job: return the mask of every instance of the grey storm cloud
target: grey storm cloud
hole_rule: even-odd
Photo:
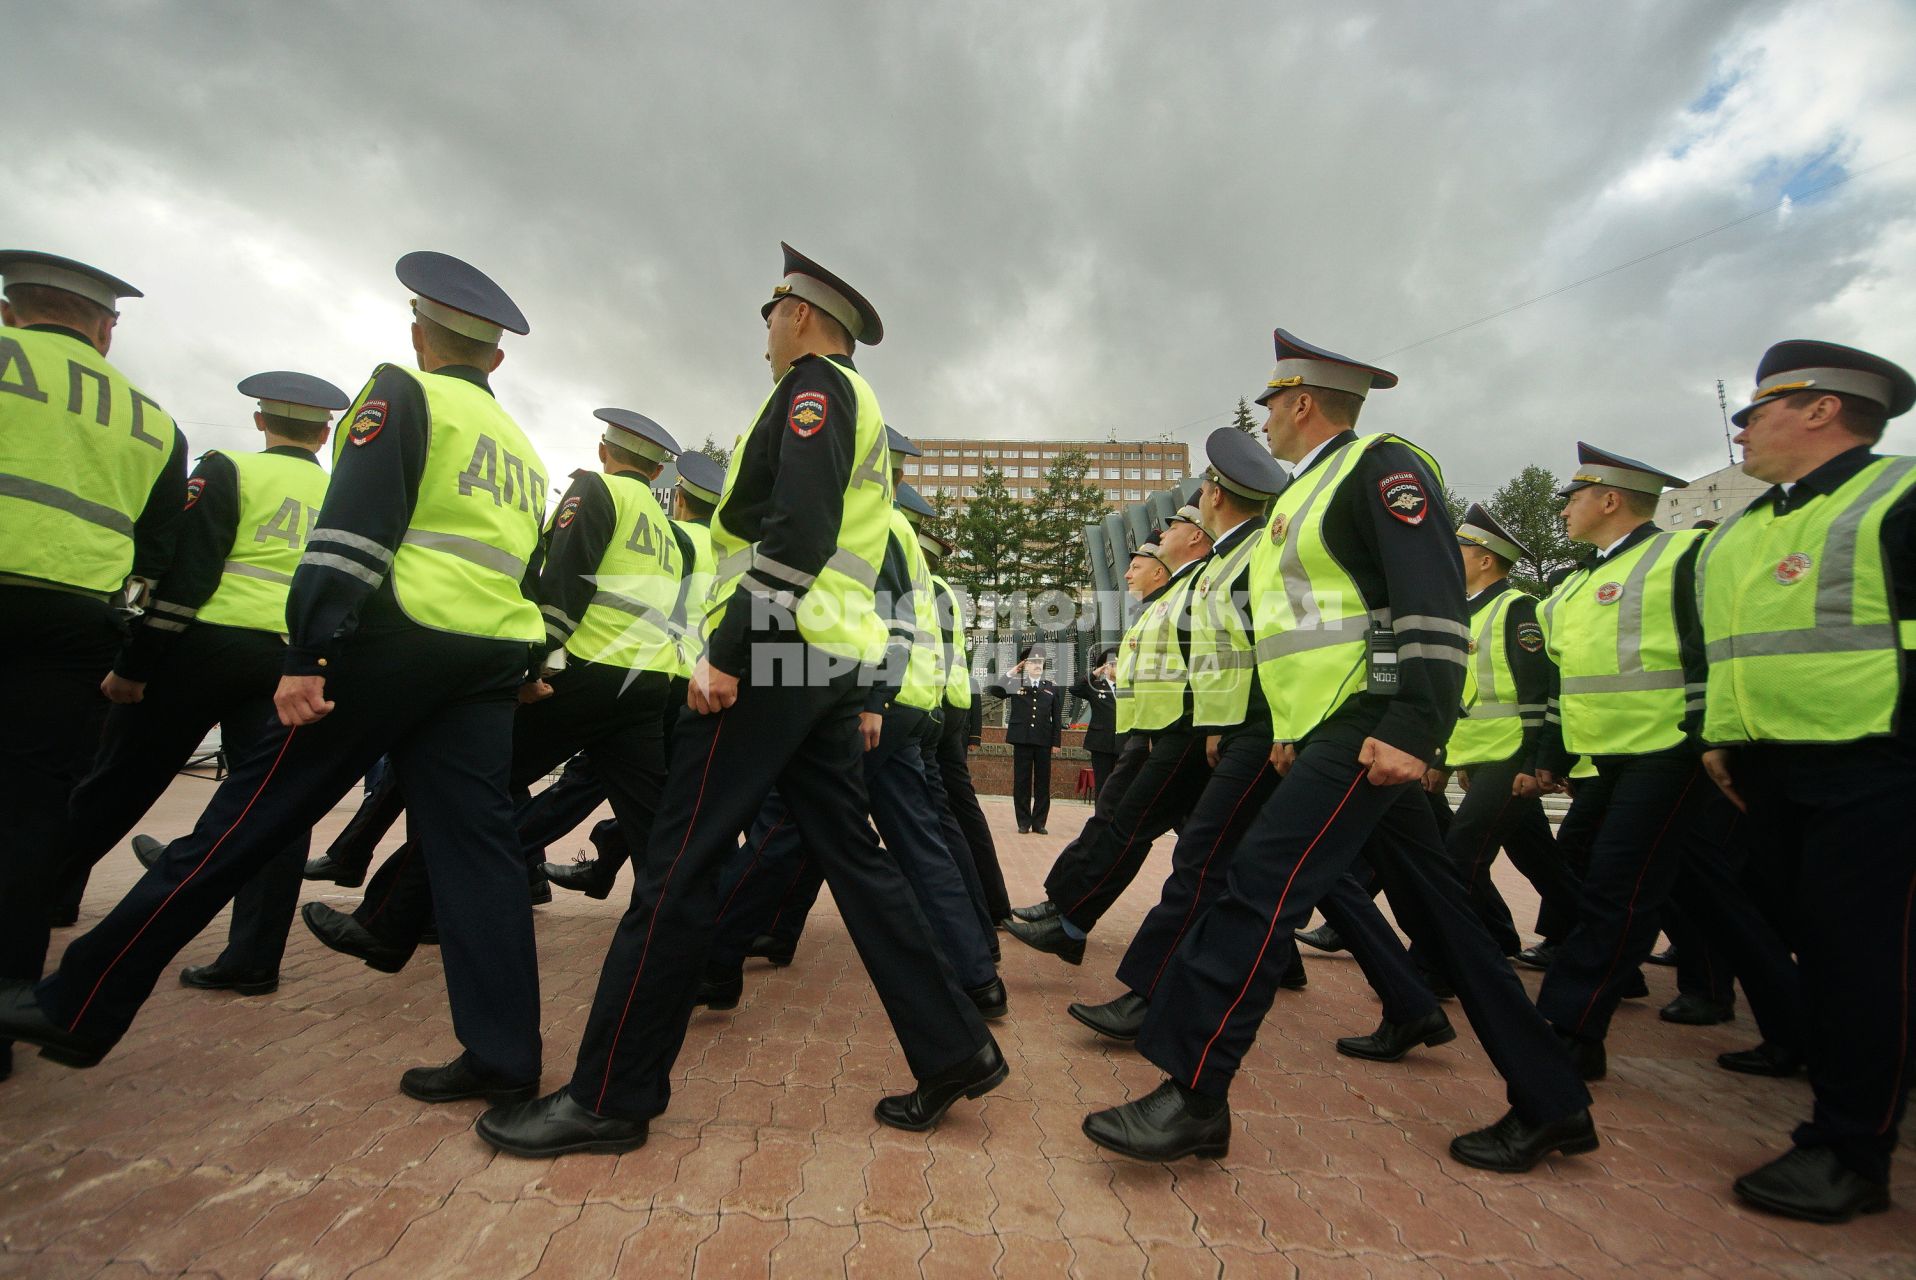
[[[1916,361],[1916,12],[1894,0],[1691,6],[1631,0],[1609,5],[944,4],[10,4],[0,65],[12,119],[0,238],[95,261],[148,291],[126,307],[115,359],[185,422],[194,447],[244,447],[247,409],[232,384],[261,367],[303,368],[355,388],[378,360],[407,358],[404,297],[390,270],[400,253],[429,246],[467,258],[500,280],[532,319],[495,382],[559,474],[590,459],[595,405],[635,407],[692,443],[741,431],[768,388],[758,313],[787,240],[852,280],[885,314],[888,340],[860,358],[896,426],[924,436],[1201,438],[1265,380],[1273,326],[1397,369],[1403,386],[1374,399],[1365,424],[1407,433],[1437,451],[1455,488],[1480,497],[1528,461],[1563,469],[1579,436],[1686,471],[1722,465],[1715,378],[1743,397],[1762,347],[1782,337],[1825,336]],[[1484,324],[1449,330],[1780,202],[1790,205]]]

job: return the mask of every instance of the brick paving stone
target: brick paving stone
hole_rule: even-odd
[[[717,1231],[717,1217],[688,1215],[671,1209],[655,1208],[642,1229],[626,1239],[613,1274],[643,1280],[666,1276],[685,1276],[691,1273],[698,1248]]]
[[[452,1195],[433,1209],[409,1223],[388,1252],[356,1274],[363,1280],[412,1280],[427,1272],[443,1274],[465,1259],[473,1248],[512,1212],[512,1206],[493,1203],[477,1195]]]
[[[932,1162],[925,1174],[931,1196],[923,1214],[924,1223],[933,1228],[948,1227],[963,1233],[978,1235],[989,1233],[997,1203],[988,1180],[993,1161],[981,1147],[942,1142],[934,1133],[931,1146]]]
[[[1128,1214],[1125,1204],[1112,1189],[1112,1169],[1104,1160],[1059,1159],[1051,1163],[1050,1187],[1064,1209],[1059,1225],[1066,1239],[1071,1240],[1076,1250],[1083,1241],[1129,1242],[1125,1224]]]
[[[642,1147],[615,1157],[601,1155],[582,1157],[610,1165],[609,1175],[601,1185],[601,1195],[610,1201],[628,1207],[650,1207],[657,1195],[675,1180],[681,1160],[698,1146],[694,1139],[677,1135],[653,1132]]]
[[[920,1260],[930,1246],[929,1234],[922,1228],[902,1229],[883,1222],[859,1222],[857,1243],[845,1254],[845,1273],[849,1280],[892,1280],[896,1277],[918,1274]]]
[[[830,1224],[810,1219],[794,1218],[789,1224],[788,1234],[771,1252],[769,1273],[773,1280],[817,1280],[821,1277],[844,1276],[846,1255],[859,1243],[859,1230],[850,1223]]]
[[[741,1163],[757,1149],[755,1138],[730,1132],[704,1135],[697,1145],[680,1160],[676,1176],[668,1187],[662,1188],[655,1201],[655,1207],[670,1207],[691,1215],[716,1215],[723,1199],[738,1186]]]
[[[1221,1248],[1215,1252],[1219,1262],[1221,1280],[1289,1280],[1304,1274],[1296,1261],[1282,1254],[1250,1254],[1230,1248]],[[1324,1273],[1314,1268],[1309,1274],[1313,1277]]]
[[[792,1218],[811,1218],[828,1225],[849,1226],[854,1222],[856,1206],[865,1198],[864,1168],[873,1156],[869,1146],[857,1147],[835,1142],[819,1142],[801,1170],[802,1191],[790,1202],[789,1213]]]
[[[925,1174],[932,1162],[930,1150],[896,1147],[877,1147],[864,1170],[865,1196],[855,1209],[855,1216],[861,1225],[874,1221],[914,1230],[922,1226],[922,1217],[931,1199],[931,1191]]]
[[[534,1276],[565,1280],[610,1275],[628,1240],[644,1228],[649,1211],[629,1209],[607,1203],[585,1204],[572,1221],[553,1232],[547,1241]]]
[[[791,1141],[786,1138],[766,1135],[760,1137],[754,1149],[740,1161],[736,1186],[722,1197],[719,1207],[724,1214],[747,1214],[770,1220],[784,1218],[791,1203],[803,1189],[802,1171],[804,1163],[814,1154],[810,1144]]]
[[[1143,1249],[1133,1240],[1111,1241],[1097,1238],[1071,1236],[1070,1240],[1074,1256],[1069,1275],[1080,1280],[1112,1280],[1116,1277],[1143,1277],[1148,1260]]]
[[[281,1265],[290,1274],[322,1280],[351,1275],[368,1264],[386,1258],[413,1223],[444,1207],[441,1198],[401,1188],[383,1188],[372,1199],[362,1199],[333,1222],[308,1249],[287,1257]],[[470,1200],[475,1207],[485,1204],[473,1196]]]
[[[1000,1233],[1019,1233],[1040,1238],[1060,1238],[1059,1221],[1064,1209],[1050,1183],[1051,1166],[1048,1162],[1029,1156],[994,1155],[988,1181],[998,1204],[992,1215],[992,1226]]]
[[[989,1234],[975,1234],[956,1229],[932,1227],[927,1231],[929,1247],[918,1263],[924,1280],[971,1280],[975,1277],[995,1274],[1004,1249],[997,1238]]]
[[[781,1219],[768,1221],[743,1213],[721,1215],[717,1230],[699,1244],[692,1272],[693,1280],[723,1280],[727,1278],[754,1278],[764,1275],[769,1257],[789,1233],[790,1225]]]
[[[1222,1274],[1223,1261],[1210,1250],[1199,1245],[1181,1245],[1159,1240],[1139,1240],[1138,1244],[1147,1259],[1144,1274],[1147,1280],[1214,1280]]]

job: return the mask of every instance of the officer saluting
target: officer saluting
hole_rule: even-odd
[[[93,267],[51,254],[9,249],[0,257],[0,536],[0,807],[0,979],[36,980],[46,955],[55,856],[62,844],[70,789],[92,760],[107,703],[99,693],[120,642],[109,601],[133,577],[151,580],[163,568],[172,526],[182,510],[186,443],[170,417],[105,359],[117,323],[119,298],[143,296],[133,286]],[[11,1052],[0,1048],[0,1079],[11,1069]]]
[[[1013,791],[1014,811],[1020,833],[1046,834],[1050,802],[1052,751],[1060,745],[1063,725],[1063,700],[1055,684],[1045,677],[1045,660],[1042,648],[1034,644],[1004,676],[1002,682],[985,685],[986,693],[1005,700],[1006,740],[1013,748]]]
[[[521,585],[539,543],[547,470],[523,433],[493,397],[486,375],[502,360],[501,331],[526,332],[526,319],[502,290],[474,267],[442,254],[421,252],[400,259],[397,276],[415,294],[412,339],[419,370],[382,364],[350,409],[336,450],[334,479],[290,589],[287,665],[275,698],[281,723],[218,789],[198,823],[95,929],[70,944],[57,971],[35,989],[16,983],[0,993],[0,1033],[43,1045],[48,1056],[75,1066],[96,1063],[126,1031],[162,968],[264,864],[319,818],[386,752],[404,779],[410,811],[436,833],[426,855],[438,869],[439,926],[455,1031],[468,1050],[452,1067],[486,1081],[489,1095],[533,1086],[540,1069],[536,956],[523,867],[506,786],[515,696],[544,627]],[[438,1101],[445,1068],[415,1068],[401,1087]]]
[[[1281,329],[1276,332],[1277,364],[1264,395],[1272,452],[1295,465],[1291,482],[1278,497],[1250,570],[1258,674],[1271,720],[1271,763],[1286,776],[1255,819],[1230,864],[1225,890],[1179,942],[1157,986],[1136,1042],[1141,1053],[1170,1074],[1161,1087],[1136,1101],[1086,1117],[1085,1134],[1105,1148],[1147,1160],[1226,1153],[1230,1141],[1229,1086],[1274,997],[1288,954],[1271,941],[1287,937],[1363,851],[1416,908],[1404,922],[1415,939],[1437,948],[1489,1056],[1508,1081],[1512,1110],[1493,1127],[1454,1140],[1452,1156],[1477,1167],[1520,1172],[1553,1151],[1582,1152],[1597,1145],[1585,1089],[1477,917],[1448,862],[1419,782],[1457,718],[1468,633],[1460,568],[1436,466],[1425,452],[1391,435],[1358,436],[1352,429],[1368,391],[1396,385],[1391,373],[1298,341]]]
[[[860,760],[868,739],[859,722],[866,697],[858,668],[882,658],[888,633],[875,608],[874,588],[889,539],[892,493],[883,420],[875,394],[851,362],[853,344],[882,338],[879,315],[850,285],[786,246],[784,278],[764,307],[774,388],[734,452],[712,532],[720,582],[688,698],[696,716],[681,718],[663,803],[629,912],[621,919],[602,972],[569,1086],[529,1104],[494,1108],[481,1118],[477,1132],[500,1149],[531,1156],[635,1149],[667,1104],[671,1067],[681,1046],[715,917],[718,871],[774,784],[790,807],[810,851],[818,857],[920,1087],[876,1106],[881,1123],[927,1129],[960,1097],[977,1097],[1003,1081],[1008,1069],[973,1006],[941,961],[902,873],[870,832]]]
[[[249,376],[237,390],[259,402],[254,421],[268,446],[259,453],[207,453],[189,478],[173,555],[103,687],[113,703],[94,768],[74,792],[64,865],[76,880],[112,848],[162,794],[212,726],[218,724],[228,762],[246,759],[277,720],[272,700],[285,661],[286,595],[327,492],[328,478],[316,455],[327,439],[332,415],[349,407],[346,393],[323,379],[300,373],[274,372]],[[183,985],[255,995],[273,991],[299,889],[309,832],[300,831],[238,891],[226,949],[216,961],[181,971]]]
[[[1839,344],[1798,340],[1773,345],[1761,360],[1751,404],[1734,415],[1747,473],[1774,486],[1711,535],[1699,557],[1698,586],[1709,664],[1702,737],[1710,747],[1703,765],[1729,798],[1747,811],[1761,855],[1798,868],[1792,888],[1807,1027],[1805,1042],[1815,1107],[1787,1154],[1735,1181],[1745,1201],[1788,1216],[1830,1223],[1888,1208],[1888,1172],[1916,1065],[1915,1016],[1916,894],[1916,712],[1908,673],[1916,626],[1916,459],[1873,453],[1888,418],[1905,414],[1916,400],[1916,384],[1903,367]]]

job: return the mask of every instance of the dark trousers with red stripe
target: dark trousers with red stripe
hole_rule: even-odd
[[[985,886],[965,831],[956,814],[945,779],[945,771],[940,751],[944,735],[942,717],[928,717],[922,721],[919,732],[919,752],[925,783],[945,845],[964,885],[980,927],[980,934],[989,941],[992,937],[997,918],[987,912]]]
[[[150,678],[142,701],[111,708],[93,768],[73,791],[62,875],[83,879],[93,866],[119,844],[167,789],[213,725],[220,725],[222,746],[230,763],[249,757],[278,724],[272,700],[284,662],[285,646],[277,634],[196,623],[180,634]],[[217,961],[223,967],[250,973],[278,973],[298,895],[311,831],[301,830],[243,886],[234,899],[227,945]]]
[[[1160,980],[1137,1043],[1139,1050],[1178,1081],[1210,1096],[1224,1097],[1269,1008],[1283,970],[1283,942],[1364,852],[1387,883],[1408,891],[1392,901],[1407,932],[1442,961],[1474,1030],[1507,1083],[1510,1103],[1526,1120],[1540,1124],[1587,1108],[1589,1095],[1560,1046],[1477,916],[1438,836],[1434,817],[1417,783],[1381,788],[1370,783],[1352,745],[1319,740],[1306,745],[1239,845],[1222,893],[1182,939]]]
[[[669,676],[581,661],[550,677],[552,696],[520,707],[513,724],[510,787],[517,795],[581,749],[591,749],[626,843],[645,839],[659,802],[659,788],[664,776],[663,716]],[[414,835],[381,866],[353,917],[387,945],[411,952],[434,917],[435,894],[429,861],[420,851],[438,835],[414,812]],[[512,836],[526,858],[525,822],[536,800],[529,797],[515,806]],[[415,785],[401,766],[402,783],[410,792]]]
[[[729,860],[720,883],[719,908],[706,968],[707,979],[726,982],[738,976],[752,942],[764,933],[795,944],[823,881],[817,862],[806,854],[804,843],[782,797],[774,790],[765,800],[738,850]]]
[[[1538,1007],[1557,1029],[1584,1040],[1602,1041],[1625,986],[1651,952],[1661,927],[1660,921],[1686,857],[1715,856],[1724,839],[1730,811],[1687,747],[1639,755],[1598,757],[1596,764],[1609,789],[1602,820],[1590,847],[1588,864],[1581,882],[1577,922],[1547,972],[1537,998]]]
[[[607,800],[607,789],[587,753],[579,753],[569,760],[559,778],[520,807],[518,825],[529,867],[548,860],[549,846],[566,837]],[[627,855],[623,840],[598,838],[593,843],[604,846],[600,855],[613,857],[612,867],[622,865]],[[665,723],[670,723],[672,703],[667,701]]]
[[[1794,873],[1792,935],[1799,949],[1807,1032],[1804,1042],[1814,1100],[1812,1117],[1793,1134],[1798,1146],[1830,1146],[1845,1164],[1875,1181],[1886,1181],[1916,1069],[1916,837],[1916,747],[1892,738],[1834,746],[1763,746],[1738,749],[1731,760],[1736,787],[1747,803],[1760,873]]]
[[[1088,933],[1134,879],[1148,855],[1153,841],[1183,822],[1203,792],[1210,773],[1203,735],[1188,728],[1150,734],[1141,763],[1111,808],[1109,821],[1087,842],[1082,834],[1077,848],[1060,855],[1046,881],[1047,896],[1073,925]],[[1122,776],[1122,764],[1112,783]]]
[[[274,728],[217,789],[191,834],[175,839],[160,866],[146,874],[97,927],[70,943],[57,970],[38,987],[39,1002],[50,1018],[83,1034],[113,1041],[125,1033],[164,967],[289,840],[308,830],[387,752],[404,778],[410,811],[429,833],[423,854],[438,871],[432,881],[454,1029],[479,1072],[509,1080],[536,1079],[540,1065],[537,961],[523,863],[510,827],[509,770],[513,711],[528,652],[524,644],[398,627],[358,633],[344,646],[325,687],[335,709],[315,724],[296,729]]]
[[[353,816],[327,849],[325,854],[344,871],[356,871],[362,879],[370,865],[378,845],[405,811],[405,799],[396,770],[388,765],[380,773]]]
[[[1150,755],[1150,743],[1143,735],[1131,734],[1124,739],[1125,744],[1106,784],[1101,786],[1079,833],[1060,850],[1047,874],[1045,884],[1047,899],[1055,904],[1057,899],[1052,892],[1055,886],[1061,892],[1080,876],[1083,862],[1109,827],[1118,807]]]
[[[1694,938],[1678,943],[1680,957],[1686,949],[1705,961],[1712,991],[1729,987],[1728,973],[1740,981],[1764,1042],[1793,1055],[1804,1049],[1806,1016],[1798,967],[1780,930],[1761,910],[1747,883],[1748,852],[1755,834],[1751,824],[1711,784],[1712,800],[1703,820],[1718,840],[1698,840],[1688,849],[1668,906],[1676,908]]]
[[[959,828],[971,858],[988,919],[993,924],[1010,916],[1011,905],[990,827],[979,802],[968,764],[966,712],[946,704],[935,756],[948,807]]]
[[[1562,939],[1574,927],[1579,886],[1558,855],[1540,797],[1514,797],[1511,788],[1521,763],[1513,758],[1468,766],[1469,787],[1453,813],[1445,842],[1486,924],[1507,955],[1514,955],[1524,946],[1507,906],[1493,883],[1491,872],[1500,847],[1540,895],[1537,931],[1547,940]]]
[[[664,800],[641,866],[632,906],[619,923],[602,971],[570,1087],[576,1101],[602,1114],[645,1119],[663,1112],[669,1100],[671,1068],[678,1055],[711,942],[721,869],[773,784],[785,799],[806,846],[819,862],[914,1075],[925,1078],[960,1064],[990,1041],[984,1025],[932,940],[934,936],[903,874],[870,830],[857,718],[866,697],[853,672],[800,684],[744,683],[734,706],[716,715],[683,718],[678,724]]]

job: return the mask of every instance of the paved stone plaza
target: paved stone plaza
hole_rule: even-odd
[[[1651,997],[1620,1012],[1611,1040],[1610,1079],[1595,1087],[1601,1150],[1514,1178],[1467,1170],[1444,1156],[1449,1137],[1503,1112],[1502,1088],[1471,1036],[1389,1066],[1338,1058],[1332,1038],[1373,1028],[1377,1007],[1351,959],[1308,955],[1310,989],[1281,995],[1233,1095],[1236,1123],[1228,1160],[1147,1167],[1104,1154],[1078,1132],[1083,1113],[1154,1088],[1160,1075],[1126,1048],[1100,1042],[1066,1015],[1067,1002],[1115,995],[1114,964],[1161,880],[1169,843],[1161,841],[1144,874],[1095,935],[1079,970],[1004,940],[1012,1014],[995,1028],[1013,1075],[983,1103],[962,1103],[928,1136],[879,1128],[871,1106],[911,1081],[841,922],[824,899],[789,970],[751,964],[740,1009],[693,1019],[669,1110],[637,1153],[531,1162],[494,1154],[469,1132],[480,1103],[427,1107],[397,1093],[401,1070],[456,1054],[436,953],[390,977],[323,950],[297,922],[279,993],[251,1000],[187,992],[167,978],[120,1049],[95,1070],[72,1072],[25,1052],[0,1095],[0,1276],[443,1277],[906,1276],[1316,1276],[1497,1274],[1916,1275],[1916,1162],[1904,1144],[1891,1213],[1832,1229],[1769,1219],[1732,1203],[1730,1178],[1776,1153],[1809,1100],[1806,1084],[1727,1075],[1712,1056],[1756,1041],[1748,1016],[1721,1028],[1687,1029],[1659,1023],[1654,1009],[1674,994],[1671,970],[1650,969]],[[548,1088],[568,1071],[605,944],[629,878],[607,903],[567,894],[540,911]],[[1088,810],[1072,802],[1054,806],[1050,837],[1015,835],[1007,800],[987,798],[1015,903],[1035,899],[1047,864]],[[144,828],[165,838],[188,828],[211,784],[182,777]],[[98,873],[80,924],[96,921],[138,870],[120,851]],[[1535,910],[1534,894],[1501,863],[1498,878],[1520,921]],[[211,933],[184,952],[181,963],[210,961],[220,944]],[[346,904],[357,894],[309,884],[308,895]],[[341,806],[319,830],[321,848],[351,812]]]

